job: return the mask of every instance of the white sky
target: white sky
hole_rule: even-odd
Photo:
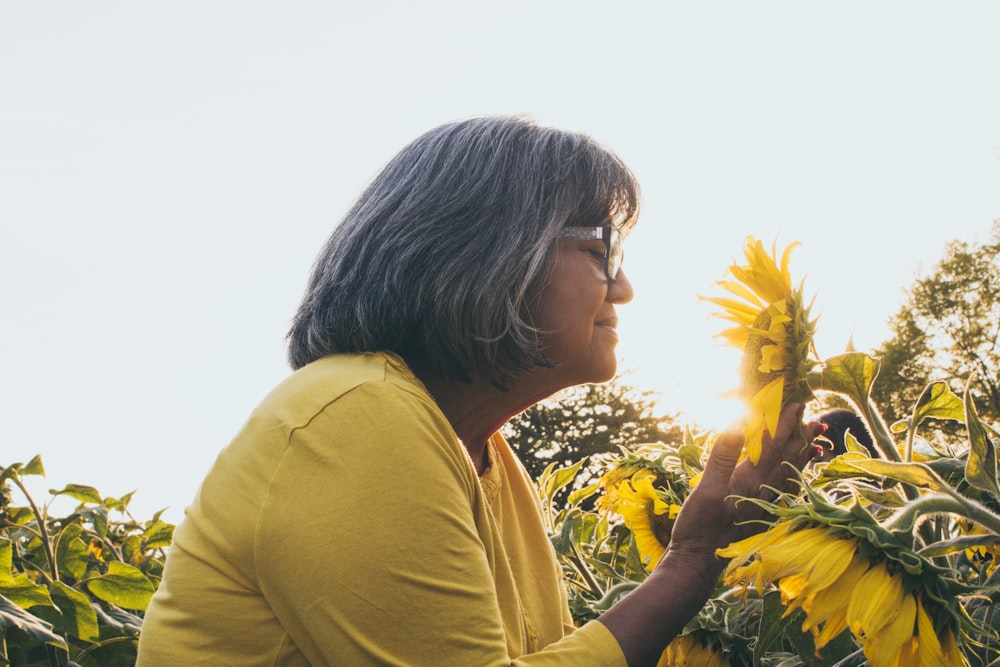
[[[919,269],[932,267],[949,239],[983,240],[1000,212],[1000,2],[625,1],[391,2],[22,2],[0,1],[0,465],[43,454],[50,487],[83,482],[114,496],[139,488],[132,506],[141,519],[164,506],[176,521],[216,455],[270,388],[285,376],[283,337],[316,252],[353,198],[391,154],[429,127],[475,114],[532,113],[540,122],[592,134],[624,157],[644,185],[644,218],[627,245],[626,269],[636,288],[636,301],[620,310],[623,367],[635,369],[631,383],[660,392],[662,411],[681,410],[701,426],[724,427],[739,409],[715,396],[735,386],[738,355],[711,338],[721,325],[698,300],[739,253],[745,236],[804,242],[792,262],[822,312],[818,342],[821,357],[841,352],[852,334],[858,349],[871,349],[887,336],[886,322]]]

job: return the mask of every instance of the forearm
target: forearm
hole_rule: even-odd
[[[702,607],[713,591],[725,562],[711,555],[686,553],[668,550],[658,566],[642,584],[598,619],[611,631],[618,642],[628,662],[629,667],[655,665],[667,644]]]

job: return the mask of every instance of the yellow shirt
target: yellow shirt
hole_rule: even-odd
[[[223,450],[175,534],[162,582],[146,615],[139,647],[138,667],[205,665],[271,666],[380,664],[456,666],[519,665],[625,666],[624,656],[610,632],[596,620],[577,630],[572,626],[560,572],[542,524],[537,495],[525,471],[499,434],[490,441],[491,466],[481,480],[455,433],[426,390],[397,356],[374,354],[328,356],[297,371],[265,399],[230,446]]]

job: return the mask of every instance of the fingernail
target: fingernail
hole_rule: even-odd
[[[820,433],[824,433],[828,431],[829,427],[828,424],[824,423],[821,422],[820,424],[821,430],[820,428]]]

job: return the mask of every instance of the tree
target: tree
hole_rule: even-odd
[[[992,421],[1000,420],[1000,261],[1000,221],[995,221],[989,243],[979,244],[955,241],[946,246],[944,256],[928,277],[918,279],[910,289],[902,307],[890,322],[894,334],[874,352],[881,360],[881,370],[873,389],[873,397],[886,416],[894,420],[906,418],[923,385],[932,380],[947,380],[960,396],[965,382],[974,372],[977,378],[976,386],[982,390],[977,399],[977,406],[985,419]]]
[[[533,478],[537,479],[549,464],[554,462],[560,467],[574,463],[585,457],[614,453],[622,446],[626,447],[648,442],[682,442],[683,428],[676,423],[678,415],[656,416],[650,392],[639,392],[633,387],[613,381],[605,384],[583,385],[569,389],[528,409],[511,419],[504,429],[504,434]],[[591,482],[605,467],[598,456],[578,473],[575,488]]]

